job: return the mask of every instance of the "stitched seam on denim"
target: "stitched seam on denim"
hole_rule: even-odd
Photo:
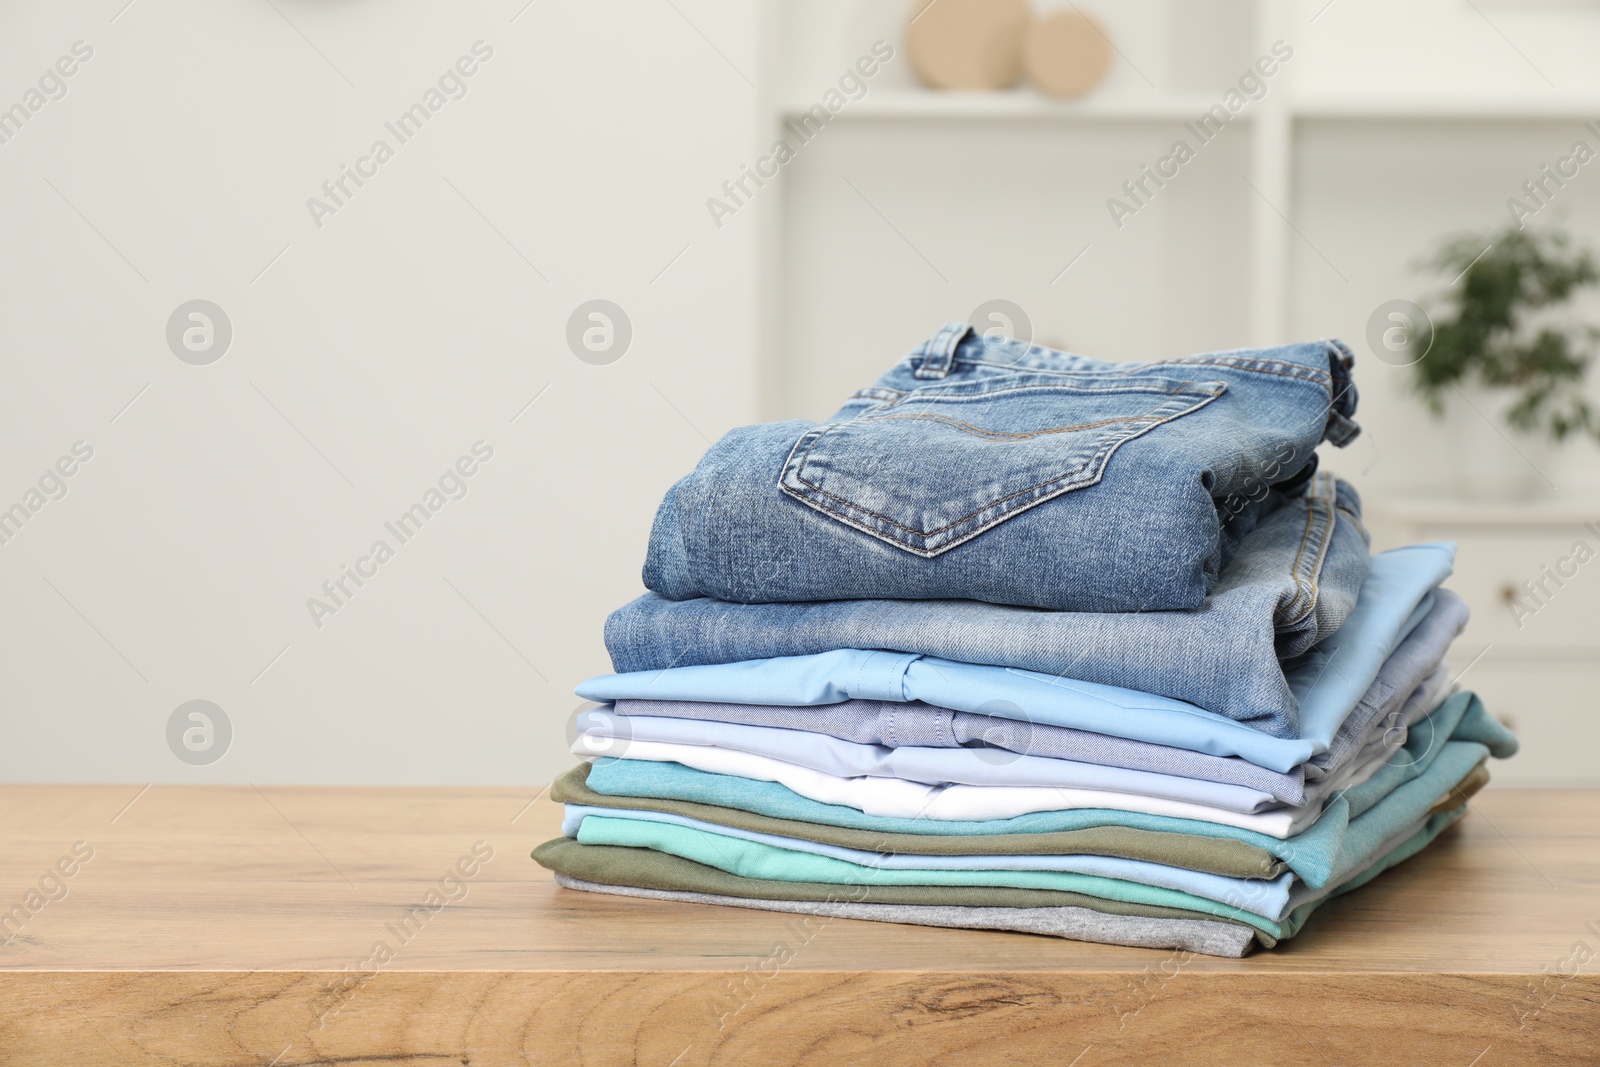
[[[1034,373],[1058,375],[1079,375],[1083,374],[1106,375],[1123,374],[1125,371],[1094,368],[1086,366],[1064,367],[1044,367],[1021,363],[1017,361],[1005,362],[992,361],[981,358],[957,358],[957,365],[975,368],[992,368],[1011,373]],[[1090,357],[1076,357],[1087,361]]]
[[[1104,386],[1081,384],[1039,382],[1024,384],[1000,384],[995,388],[966,392],[957,391],[975,385],[989,383],[955,382],[946,387],[934,386],[919,389],[903,395],[902,400],[954,403],[975,402],[1009,394],[1031,392],[1068,392],[1086,394],[1111,393],[1146,393],[1172,395],[1219,395],[1226,391],[1226,382],[1206,382],[1188,379],[1165,386],[1156,384],[1112,382]]]
[[[1036,437],[1094,429],[1115,424],[1136,424],[1156,421],[1154,416],[1140,416],[1113,418],[1097,422],[1022,433],[1015,433],[987,430],[964,421],[946,416],[929,414],[886,414],[860,418],[857,422],[873,422],[890,420],[923,421],[937,422],[970,432],[976,436],[1000,440],[1030,440]]]
[[[1021,368],[1030,373],[1061,375],[1077,375],[1090,374],[1131,377],[1155,367],[1183,367],[1206,366],[1224,367],[1246,373],[1263,373],[1305,381],[1321,385],[1332,396],[1332,375],[1324,370],[1281,361],[1252,359],[1247,361],[1226,357],[1218,359],[1202,359],[1156,362],[1118,370],[1057,369],[1030,367]],[[958,360],[963,363],[998,367],[1017,372],[1016,364],[1002,364],[979,360]],[[1265,365],[1247,366],[1246,362]]]
[[[933,531],[921,531],[906,526],[853,502],[829,493],[803,478],[796,469],[794,477],[813,492],[902,530],[925,538],[952,528],[970,520],[983,511],[1001,504],[1017,496],[1025,495],[1050,484],[1068,478],[1096,462],[1100,463],[1100,469],[1095,479],[1080,486],[1070,487],[1063,492],[1096,484],[1103,475],[1104,466],[1120,445],[1138,437],[1156,427],[1198,410],[1216,399],[1216,394],[1201,400],[1192,406],[1142,428],[1138,432],[1118,437],[1104,452],[1103,458],[1097,450],[1094,457],[1076,470],[1053,476],[1035,485],[1022,489],[985,505],[977,511],[969,514]],[[1015,514],[1054,498],[1050,496],[1032,502],[1025,507],[1011,510],[1007,514],[992,521],[948,547],[952,548],[975,537]],[[830,515],[852,527],[875,536],[881,536],[881,531],[872,530],[847,516],[830,511]],[[785,465],[785,473],[793,462],[801,444],[798,440]],[[790,487],[783,485],[780,474],[780,489],[792,493]],[[814,440],[812,446],[807,447],[807,454],[815,444]]]
[[[1310,599],[1305,612],[1307,617],[1314,613],[1320,600],[1320,580],[1338,531],[1338,510],[1335,504],[1336,483],[1330,475],[1327,484],[1328,492],[1322,497],[1320,502],[1325,517],[1318,546],[1316,559],[1310,564]]]
[[[1314,479],[1313,488],[1306,496],[1308,505],[1306,527],[1292,568],[1296,594],[1287,607],[1291,608],[1303,598],[1310,597],[1300,614],[1278,623],[1276,629],[1285,629],[1301,622],[1314,611],[1318,598],[1320,570],[1331,540],[1337,509],[1326,507],[1327,499],[1315,489],[1315,484],[1321,477]],[[1322,518],[1322,534],[1318,541],[1314,562],[1308,567],[1304,566],[1305,551],[1318,518]],[[1302,584],[1301,573],[1303,568],[1309,571],[1306,585]],[[1331,478],[1326,484],[1331,488]]]
[[[1287,370],[1276,370],[1266,367],[1250,367],[1229,365],[1233,369],[1246,373],[1255,373],[1266,374],[1314,384],[1322,387],[1323,391],[1332,397],[1331,381],[1324,372],[1312,371],[1305,373],[1299,373]],[[1304,368],[1297,368],[1296,371],[1304,371]]]
[[[1227,367],[1243,371],[1258,371],[1315,380],[1331,379],[1331,374],[1323,369],[1281,360],[1232,356],[1223,356],[1214,358],[1204,357],[1156,361],[1118,368],[1114,366],[1103,369],[1034,367],[1029,365],[1018,368],[1017,363],[996,363],[985,360],[960,359],[956,362],[971,365],[985,365],[1020,372],[1066,375],[1079,374],[1099,374],[1109,376],[1134,376],[1156,367],[1181,367],[1210,366]],[[1274,367],[1280,370],[1269,370]]]
[[[1309,590],[1309,600],[1302,616],[1290,621],[1298,622],[1315,610],[1320,595],[1320,575],[1336,529],[1337,511],[1333,504],[1332,494],[1336,492],[1336,485],[1332,477],[1314,479],[1312,493],[1308,494],[1311,507],[1321,521],[1314,559],[1306,563],[1302,555],[1297,561],[1297,566],[1302,565],[1306,568]],[[1316,488],[1318,482],[1324,492]]]
[[[1327,370],[1279,360],[1238,357],[1222,357],[1218,358],[1202,358],[1191,360],[1157,361],[1144,366],[1148,367],[1183,366],[1215,366],[1226,367],[1248,373],[1261,373],[1313,382],[1331,388],[1332,376]]]
[[[1302,563],[1307,542],[1310,536],[1317,517],[1317,509],[1315,503],[1308,502],[1305,527],[1291,570],[1291,576],[1294,582],[1295,594],[1286,607],[1291,609],[1306,597],[1306,591],[1301,578]],[[1312,599],[1300,614],[1291,619],[1275,620],[1275,630],[1284,630],[1303,620],[1315,603]]]

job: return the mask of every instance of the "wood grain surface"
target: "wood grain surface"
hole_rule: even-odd
[[[1236,961],[999,933],[939,930],[834,919],[803,927],[796,916],[563,892],[526,855],[558,830],[559,808],[535,790],[0,786],[0,1059],[3,1064],[646,1064],[1046,1064],[1081,1067],[1128,1063],[1504,1066],[1508,1064],[1600,1064],[1600,792],[1484,792],[1471,816],[1421,856],[1317,913],[1302,935],[1276,951]]]

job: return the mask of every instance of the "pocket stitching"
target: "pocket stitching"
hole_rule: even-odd
[[[848,515],[820,506],[819,502],[784,482],[792,469],[795,480],[801,482],[810,493],[836,501],[842,506],[924,539],[937,535],[972,520],[981,512],[1076,475],[1098,462],[1101,470],[1094,479],[1048,494],[1014,509],[948,544],[935,549],[919,548],[893,538],[891,544],[925,558],[933,558],[967,542],[1014,516],[1077,488],[1086,488],[1099,483],[1111,455],[1123,444],[1145,434],[1156,427],[1201,409],[1222,395],[1223,389],[1185,393],[1181,390],[1156,390],[1173,396],[1188,395],[1198,398],[1193,405],[1137,428],[1136,432],[1119,436],[1095,452],[1078,467],[992,501],[975,511],[933,531],[914,529],[861,505],[830,493],[802,477],[798,471],[815,444],[827,433],[849,423],[827,424],[811,429],[797,441],[779,477],[779,491],[835,520],[884,541],[884,531],[875,529]]]

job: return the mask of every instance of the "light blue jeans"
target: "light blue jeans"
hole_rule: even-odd
[[[794,421],[737,428],[712,447],[692,473],[670,489],[656,516],[644,571],[645,586],[668,599],[707,597],[749,603],[869,598],[962,599],[1057,610],[1109,612],[1199,608],[1237,545],[1260,519],[1300,491],[1316,467],[1315,449],[1323,439],[1342,446],[1357,434],[1350,351],[1334,341],[1225,352],[1150,363],[1113,363],[980,335],[964,323],[951,323],[821,424]]]
[[[1357,497],[1347,484],[1318,472],[1302,494],[1265,518],[1245,540],[1202,609],[1132,613],[1061,612],[999,606],[966,600],[843,600],[815,603],[737,604],[708,599],[673,601],[649,593],[611,614],[604,637],[618,673],[816,654],[838,649],[886,649],[969,663],[1009,667],[1173,697],[1281,736],[1294,736],[1296,702],[1279,661],[1300,655],[1336,630],[1354,608],[1371,561]]]

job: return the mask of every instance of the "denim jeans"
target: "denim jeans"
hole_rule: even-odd
[[[610,745],[591,749],[597,755],[620,755],[639,732],[640,719],[665,717],[696,721],[704,736],[693,743],[719,745],[718,726],[728,723],[777,728],[800,738],[800,731],[816,732],[860,744],[900,748],[961,748],[996,766],[1006,766],[1009,752],[1221,782],[1266,793],[1286,804],[1301,805],[1341,786],[1344,772],[1375,749],[1391,750],[1404,742],[1407,727],[1434,708],[1448,691],[1450,674],[1443,657],[1466,623],[1469,612],[1464,600],[1447,590],[1438,589],[1429,612],[1383,662],[1374,681],[1332,738],[1327,751],[1286,772],[1274,772],[1237,756],[1225,757],[1112,735],[987,714],[956,711],[917,701],[850,700],[816,707],[639,699],[618,700],[609,719]]]
[[[1059,612],[1000,606],[970,601],[844,600],[818,603],[734,604],[706,598],[675,602],[650,593],[614,612],[606,622],[606,641],[616,672],[628,672],[818,654],[836,649],[887,649],[967,663],[1009,667],[1176,698],[1281,737],[1296,736],[1296,701],[1279,660],[1299,655],[1336,631],[1353,609],[1372,562],[1355,492],[1326,473],[1317,473],[1299,496],[1265,518],[1246,539],[1201,610],[1134,613]],[[1370,676],[1348,697],[1352,706],[1370,681]],[[615,695],[668,697],[665,692]]]
[[[1342,446],[1357,434],[1350,351],[1335,341],[1233,351],[1151,363],[1113,363],[979,335],[964,323],[949,324],[825,422],[792,421],[736,428],[711,448],[691,474],[671,488],[657,513],[644,570],[645,586],[670,600],[704,597],[747,603],[879,598],[958,599],[1058,610],[1106,612],[1199,608],[1241,537],[1309,480],[1321,440]]]

